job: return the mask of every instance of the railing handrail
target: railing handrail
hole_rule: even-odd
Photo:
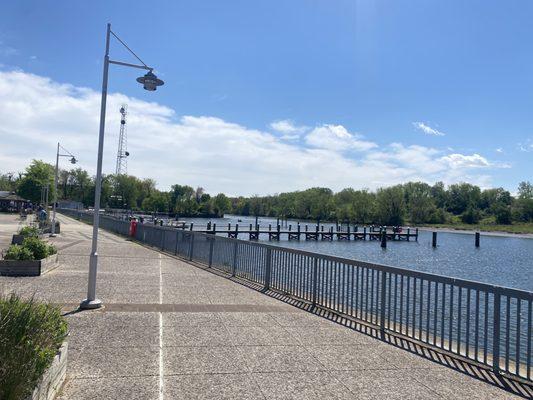
[[[435,282],[470,288],[480,289],[493,294],[497,292],[502,295],[509,295],[517,297],[523,300],[529,300],[533,301],[533,291],[529,291],[521,289],[486,283],[477,281],[437,274],[406,268],[351,259],[317,252],[313,252],[281,246],[277,246],[266,243],[262,243],[234,238],[230,238],[222,236],[216,236],[218,240],[237,241],[245,243],[248,245],[285,251],[296,254],[312,257],[316,257],[330,261],[339,262],[350,265],[364,267],[395,274],[408,276]],[[151,228],[175,232],[177,228],[173,227],[142,224]],[[187,230],[179,230],[187,234],[201,235],[212,238],[212,234]],[[107,215],[100,215],[119,221],[127,222],[113,216]],[[82,211],[87,214],[92,215],[90,212]]]

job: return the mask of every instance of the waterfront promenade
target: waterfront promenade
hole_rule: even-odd
[[[0,292],[7,293],[11,291],[61,304],[66,313],[70,328],[67,380],[60,399],[440,399],[508,399],[518,397],[496,386],[511,382],[497,379],[489,372],[476,373],[474,368],[453,363],[455,370],[315,315],[174,257],[168,256],[105,231],[101,232],[99,269],[97,291],[105,306],[103,310],[76,312],[76,307],[86,292],[91,226],[60,215],[61,235],[53,239],[59,250],[61,266],[41,278],[0,278]],[[492,385],[468,375],[480,375]]]

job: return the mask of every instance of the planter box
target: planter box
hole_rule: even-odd
[[[26,261],[14,260],[0,260],[0,276],[39,276],[46,273],[55,268],[58,267],[58,255],[55,254],[41,260],[30,260]]]
[[[11,244],[13,244],[22,245],[23,239],[24,241],[24,236],[19,234],[15,234],[12,236],[12,240]]]
[[[50,367],[45,372],[31,395],[27,396],[25,400],[52,400],[56,397],[64,382],[66,375],[67,364],[68,346],[68,341],[65,340],[55,357]]]

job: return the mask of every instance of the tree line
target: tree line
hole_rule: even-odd
[[[128,175],[105,175],[102,181],[101,207],[109,208],[130,209],[134,211],[159,212],[182,216],[219,217],[227,213],[249,216],[261,216],[280,217],[304,220],[334,221],[361,224],[401,225],[406,223],[417,224],[441,224],[457,222],[475,224],[483,220],[491,223],[508,224],[515,222],[533,222],[533,186],[529,181],[520,182],[516,197],[502,187],[482,190],[478,186],[467,183],[459,183],[446,186],[441,181],[432,185],[422,182],[411,182],[378,189],[374,191],[347,188],[335,193],[330,189],[320,187],[268,196],[259,196],[230,198],[222,193],[212,196],[205,192],[203,188],[176,184],[167,191],[158,190],[153,179],[141,179]],[[35,159],[22,174],[0,174],[0,190],[14,191],[21,196],[38,204],[42,185],[49,184],[51,200],[53,195],[54,166]],[[81,168],[59,171],[58,199],[77,201],[88,207],[94,206],[94,178]]]

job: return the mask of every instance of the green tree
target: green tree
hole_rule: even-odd
[[[7,191],[12,192],[16,191],[17,183],[17,178],[16,178],[14,173],[7,173],[3,174],[0,174],[0,191]]]
[[[23,176],[18,183],[17,193],[22,197],[30,200],[35,203],[39,202],[41,198],[41,187],[48,185],[49,189],[49,201],[52,201],[54,194],[54,181],[55,171],[53,166],[40,160],[33,160],[26,170]]]
[[[169,204],[170,197],[168,193],[156,191],[153,191],[149,196],[144,198],[142,202],[141,208],[145,211],[156,212],[168,212]]]
[[[436,209],[432,195],[432,189],[428,184],[421,182],[409,182],[403,186],[406,203],[410,221],[416,224],[429,222]]]
[[[391,187],[378,189],[376,196],[378,221],[383,225],[390,225],[395,226],[403,224],[405,214],[406,210],[402,185],[397,185]]]
[[[367,223],[372,222],[374,218],[375,212],[376,197],[374,193],[371,193],[367,190],[359,190],[354,192],[354,195],[352,203],[352,212],[354,220],[357,223],[363,224]]]
[[[480,203],[481,191],[479,187],[468,183],[462,183],[450,185],[448,192],[449,192],[449,205],[448,210],[456,214],[460,214],[464,212],[468,208],[478,208]]]
[[[519,183],[518,192],[518,198],[521,199],[533,199],[533,184],[532,184],[528,181],[523,181]]]
[[[230,199],[226,196],[221,193],[214,197],[213,202],[213,208],[216,215],[221,217],[226,213],[231,210],[231,203]]]

